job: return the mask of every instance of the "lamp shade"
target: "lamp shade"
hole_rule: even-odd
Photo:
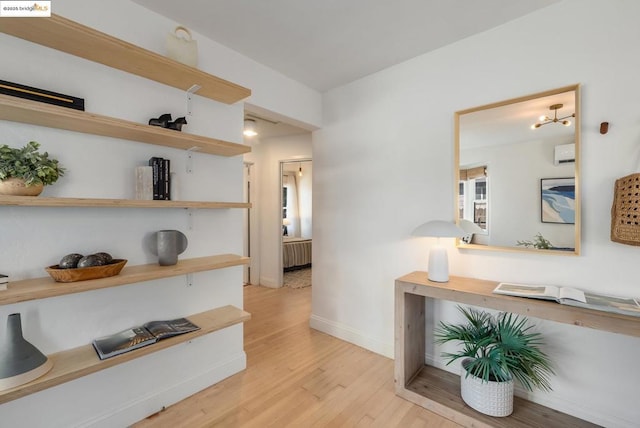
[[[459,239],[465,244],[472,244],[474,234],[484,232],[482,228],[480,228],[477,224],[465,219],[461,219],[458,224],[465,233],[466,234]]]
[[[465,219],[461,219],[459,223],[459,227],[467,234],[472,233],[478,233],[483,232],[483,229],[478,226],[477,224]]]
[[[286,226],[290,225],[291,223],[290,219],[288,218],[283,218],[283,225]]]
[[[12,388],[29,382],[47,373],[53,367],[52,362],[33,345],[24,339],[22,333],[21,318],[20,313],[15,313],[8,316],[7,325],[7,332],[0,350],[0,390]]]
[[[464,237],[465,231],[452,222],[439,220],[433,220],[422,224],[415,229],[412,233],[413,236],[439,237]]]

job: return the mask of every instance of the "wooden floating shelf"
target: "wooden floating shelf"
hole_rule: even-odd
[[[130,284],[193,273],[249,264],[250,258],[232,254],[224,254],[211,256],[179,260],[177,264],[172,266],[161,266],[156,263],[126,267],[119,274],[111,277],[67,283],[56,282],[50,277],[44,277],[15,281],[8,284],[8,289],[0,292],[0,305],[53,297]]]
[[[216,155],[227,156],[234,156],[250,152],[251,147],[244,145],[163,128],[124,120],[48,104],[0,94],[0,119],[37,125],[42,126],[122,139]]]
[[[251,208],[251,203],[235,202],[179,201],[155,200],[102,199],[85,198],[32,197],[28,196],[8,196],[0,195],[0,206],[50,207],[88,207],[111,208],[171,208],[194,209],[214,209],[237,208]]]
[[[0,392],[0,404],[14,400],[55,386],[132,360],[193,339],[251,319],[251,314],[233,306],[229,305],[190,316],[187,318],[200,327],[200,330],[166,339],[161,340],[151,345],[103,360],[99,359],[95,350],[91,344],[53,354],[48,357],[53,363],[53,368],[45,375],[29,383]]]
[[[61,51],[186,91],[194,85],[202,86],[195,94],[225,103],[231,104],[251,96],[251,90],[171,59],[57,15],[53,14],[48,18],[3,18],[0,22],[0,31],[10,35]]]

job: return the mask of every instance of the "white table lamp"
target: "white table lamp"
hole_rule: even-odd
[[[428,280],[436,282],[448,282],[449,278],[448,260],[447,249],[440,244],[440,238],[450,238],[461,237],[465,235],[465,231],[452,222],[437,220],[433,220],[425,223],[417,227],[412,233],[413,236],[419,236],[434,237],[438,238],[436,245],[430,249],[428,268]]]

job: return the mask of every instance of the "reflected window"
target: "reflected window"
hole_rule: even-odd
[[[488,177],[487,168],[484,164],[483,166],[474,167],[460,170],[459,195],[458,203],[459,211],[459,218],[468,220],[474,223],[486,232],[488,229],[487,223],[488,213]]]

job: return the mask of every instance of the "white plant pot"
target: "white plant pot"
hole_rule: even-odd
[[[463,401],[472,408],[480,412],[491,416],[504,417],[510,415],[513,411],[514,384],[513,380],[502,382],[496,382],[490,381],[486,382],[479,378],[470,374],[467,377],[466,364],[472,360],[467,359],[462,362],[461,381],[461,393]]]

